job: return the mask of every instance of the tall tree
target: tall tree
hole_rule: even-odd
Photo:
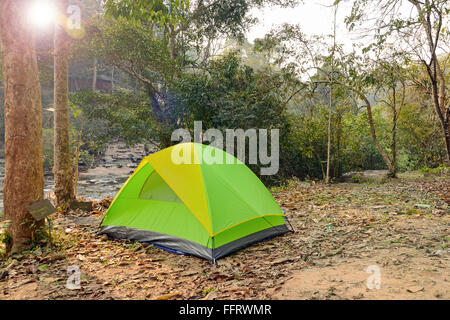
[[[94,58],[93,71],[93,77],[92,86],[92,90],[95,91],[97,87],[97,58]]]
[[[375,34],[375,42],[365,49],[370,49],[376,46],[381,47],[394,36],[397,47],[401,48],[423,64],[426,69],[431,85],[430,93],[436,113],[440,121],[447,150],[447,160],[450,165],[450,105],[448,101],[445,71],[438,60],[438,52],[439,48],[443,49],[444,55],[448,56],[450,33],[445,24],[450,14],[450,5],[448,0],[408,0],[404,2],[400,0],[384,0],[380,1],[360,0],[354,0],[352,12],[346,19],[347,26],[352,30],[358,23],[365,34]],[[410,15],[406,16],[399,13],[406,3],[412,8],[408,8]],[[447,45],[446,49],[441,47]],[[373,16],[375,12],[377,16]]]
[[[398,156],[397,147],[397,131],[398,121],[402,110],[405,104],[406,94],[406,76],[407,72],[403,67],[403,66],[397,59],[403,56],[401,53],[397,53],[391,48],[388,52],[388,57],[377,56],[377,58],[374,62],[374,72],[373,70],[375,92],[374,99],[377,100],[385,106],[391,114],[391,153],[392,170],[389,174],[393,177],[396,177],[398,168],[397,160]],[[376,98],[381,95],[381,99]]]
[[[329,105],[328,126],[328,130],[327,153],[327,167],[325,183],[326,181],[327,185],[330,181],[330,176],[331,154],[331,146],[332,124],[332,120],[333,98],[334,70],[336,43],[336,25],[337,21],[336,21],[338,5],[337,2],[334,6],[333,34],[333,42],[331,58],[330,86],[329,87]]]
[[[65,19],[61,19],[55,24],[54,45],[54,103],[55,107],[54,116],[54,169],[55,191],[58,206],[64,209],[68,206],[74,197],[72,160],[70,151],[69,128],[68,83],[68,55],[69,39],[65,29],[67,24]],[[68,5],[68,0],[57,0],[57,7],[60,17],[63,17]]]
[[[273,50],[277,52],[274,63],[279,64],[282,69],[295,73],[299,76],[308,76],[311,83],[315,85],[322,84],[327,85],[334,84],[334,91],[338,91],[346,90],[353,93],[357,98],[363,101],[367,112],[371,138],[381,155],[390,173],[395,171],[392,165],[392,162],[387,153],[379,141],[373,119],[372,106],[369,97],[375,83],[372,71],[368,66],[368,61],[354,52],[350,54],[345,54],[340,46],[334,43],[332,51],[332,60],[329,56],[325,56],[321,53],[326,51],[326,45],[321,37],[315,37],[309,38],[296,26],[286,24],[266,35],[264,39],[259,41],[258,45],[261,49],[269,51]],[[324,173],[324,181],[328,180],[329,161],[327,161],[328,167]],[[331,123],[328,121],[329,132],[331,132]],[[328,142],[329,147],[331,144],[331,138]],[[339,2],[334,3],[337,6]]]
[[[366,109],[370,129],[370,133],[372,140],[382,157],[385,164],[388,169],[391,176],[395,176],[396,169],[394,167],[393,163],[386,150],[380,142],[373,117],[372,103],[369,101],[373,91],[377,86],[382,86],[386,83],[384,78],[378,79],[377,78],[374,73],[374,68],[371,64],[371,60],[367,57],[358,55],[355,52],[342,56],[339,66],[339,78],[334,82],[338,85],[354,93],[357,99],[361,100],[363,102]]]
[[[43,173],[41,95],[36,54],[34,50],[32,31],[24,13],[32,1],[8,1],[2,0],[1,46],[2,50],[2,60],[4,87],[5,139],[5,164],[4,197],[5,219],[13,221],[6,232],[10,237],[8,249],[14,251],[18,250],[25,246],[26,242],[33,238],[40,223],[35,222],[27,209],[28,205],[43,199],[44,178]]]

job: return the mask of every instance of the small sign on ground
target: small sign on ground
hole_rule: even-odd
[[[39,221],[56,212],[57,212],[57,210],[51,203],[48,199],[45,199],[32,204],[29,206],[27,208],[36,221]]]
[[[73,210],[79,209],[87,211],[91,211],[92,209],[92,202],[86,202],[72,201],[70,205],[70,208]]]

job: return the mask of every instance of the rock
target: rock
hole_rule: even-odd
[[[216,291],[212,291],[208,293],[202,300],[216,300],[218,296]]]
[[[79,254],[78,253],[77,258],[78,260],[82,261],[86,261],[87,260],[83,255]]]
[[[418,286],[412,286],[414,287],[407,288],[407,291],[411,293],[416,293],[422,291],[424,291],[424,287]]]
[[[436,250],[433,254],[435,256],[441,256],[445,255],[446,251],[441,249]]]
[[[99,184],[102,185],[116,185],[117,183],[117,181],[113,179],[101,179],[103,180],[99,180]]]

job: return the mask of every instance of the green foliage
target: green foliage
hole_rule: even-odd
[[[325,172],[327,153],[327,128],[330,115],[329,94],[330,81],[333,74],[333,89],[331,117],[331,175],[338,179],[344,172],[371,169],[385,169],[386,165],[371,135],[367,105],[372,105],[372,116],[378,142],[390,158],[393,151],[393,124],[397,119],[397,166],[400,171],[416,169],[423,166],[436,168],[444,159],[442,135],[428,95],[420,93],[431,89],[425,70],[416,66],[406,54],[394,45],[387,45],[387,40],[393,30],[404,29],[414,26],[406,20],[391,20],[388,32],[377,34],[374,43],[358,52],[347,53],[338,42],[334,56],[332,75],[331,50],[327,37],[307,36],[297,26],[283,25],[256,42],[254,47],[242,38],[244,31],[255,22],[249,14],[251,9],[273,4],[284,6],[295,5],[295,0],[216,0],[196,1],[124,0],[116,1],[108,0],[105,5],[106,18],[99,15],[90,21],[88,36],[74,52],[90,57],[96,56],[101,64],[112,66],[119,76],[114,85],[113,93],[108,94],[86,90],[75,93],[71,97],[73,139],[77,141],[79,133],[83,142],[81,156],[88,163],[95,152],[119,137],[129,145],[152,142],[162,148],[174,143],[169,139],[176,128],[193,128],[194,121],[202,120],[204,132],[209,128],[224,129],[280,128],[280,170],[277,176],[264,178],[266,183],[278,184],[292,177],[304,179],[322,179]],[[351,16],[346,21],[350,28],[362,22],[370,12],[371,1],[355,0]],[[226,48],[214,57],[212,48],[218,41],[226,40]],[[401,102],[401,108],[394,110],[385,104],[393,97]],[[380,1],[372,6],[396,7],[399,2]],[[403,97],[399,92],[392,94],[392,89],[405,88]],[[251,167],[257,174],[260,169],[257,165]]]
[[[283,154],[288,151],[290,127],[287,114],[287,109],[276,89],[273,85],[276,80],[277,76],[266,72],[256,71],[242,63],[235,53],[231,53],[220,59],[211,61],[208,67],[208,74],[197,73],[184,75],[174,89],[174,103],[179,126],[185,128],[193,128],[193,122],[201,119],[204,131],[210,128],[221,130],[225,138],[225,129],[241,129],[245,130],[253,128],[268,129],[280,129],[280,159],[286,159]],[[287,175],[294,175],[293,171],[288,168],[289,164],[287,161],[280,164],[281,170],[277,180]],[[259,165],[249,165],[259,175]],[[271,177],[271,182],[276,182],[275,177]]]
[[[189,0],[169,0],[165,1],[161,0],[122,0],[118,1],[114,0],[107,0],[105,3],[106,12],[108,16],[117,17],[124,17],[138,25],[142,24],[144,22],[157,23],[163,26],[170,25],[176,27],[179,22],[183,21],[184,11],[189,8]]]
[[[430,176],[443,175],[441,176],[449,175],[450,171],[450,167],[449,167],[445,165],[441,165],[435,168],[430,168],[426,167],[421,169],[420,171],[425,175],[423,176]]]
[[[2,232],[0,235],[0,243],[2,243],[4,245],[8,245],[10,241],[11,238],[10,237],[6,232]]]
[[[137,25],[124,18],[119,18],[111,20],[105,20],[97,18],[90,21],[89,29],[91,31],[84,41],[77,48],[81,53],[85,48],[92,55],[102,58],[107,63],[114,66],[135,77],[140,81],[144,80],[152,83],[160,81],[169,81],[178,66],[170,57],[170,50],[164,35],[156,29],[148,25]]]
[[[424,167],[437,167],[445,160],[445,149],[443,137],[437,117],[428,103],[423,104],[414,102],[405,105],[402,114],[402,118],[399,119],[399,143],[402,147],[405,158],[403,167],[408,170]],[[414,94],[412,91],[412,98],[414,98]],[[423,100],[428,101],[428,99]]]
[[[272,87],[271,76],[263,72],[256,72],[251,68],[242,64],[236,54],[232,53],[222,58],[211,62],[208,68],[209,74],[189,74],[180,79],[176,88],[176,103],[179,105],[181,124],[193,128],[193,120],[202,120],[205,126],[219,129],[226,128],[240,128],[244,129],[251,128],[277,128],[282,125],[285,109],[276,90]]]
[[[88,121],[95,125],[95,130],[91,130],[85,134],[84,141],[91,141],[101,140],[106,143],[117,137],[123,139],[127,144],[132,145],[139,142],[152,141],[157,138],[159,129],[149,104],[148,97],[144,94],[136,94],[130,91],[122,90],[118,90],[114,95],[108,94],[103,94],[89,90],[85,90],[76,93],[71,96],[71,101],[80,107]]]

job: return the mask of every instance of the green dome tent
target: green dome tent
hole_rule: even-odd
[[[144,158],[134,173],[123,186],[111,204],[102,223],[102,228],[100,232],[114,238],[127,239],[143,242],[150,242],[157,246],[180,253],[190,254],[214,261],[246,246],[289,231],[283,212],[265,186],[247,166],[231,155],[217,148],[195,143],[182,143],[163,150]]]

